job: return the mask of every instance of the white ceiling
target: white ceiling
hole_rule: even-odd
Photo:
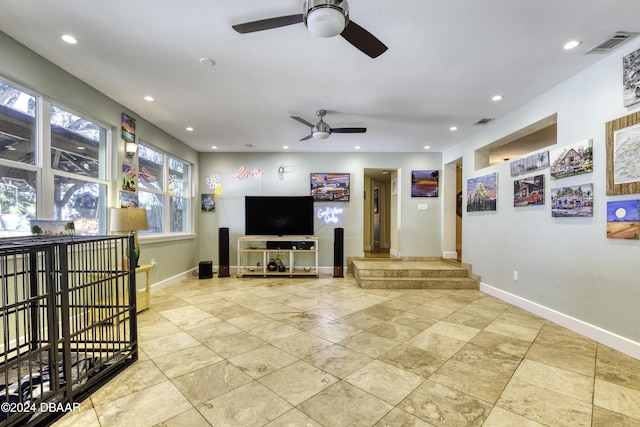
[[[280,152],[284,144],[295,152],[352,151],[357,144],[365,152],[423,152],[425,144],[440,152],[479,129],[473,124],[483,118],[498,118],[603,58],[583,53],[616,31],[640,31],[640,0],[407,0],[400,2],[377,0],[350,0],[350,17],[389,47],[387,52],[372,60],[340,37],[328,39],[314,38],[302,24],[243,35],[232,30],[231,25],[271,17],[301,13],[303,0],[236,1],[220,0],[5,0],[0,8],[0,30],[199,151],[211,151],[214,145],[223,152]],[[299,141],[310,129],[288,117],[294,115],[316,123],[315,110],[328,109],[326,120],[332,127],[368,127],[367,134],[334,134],[327,140]],[[74,35],[80,43],[69,46],[58,37],[65,32]],[[561,47],[572,38],[583,42],[576,50],[566,51]],[[216,61],[213,67],[200,65],[199,59],[206,57]],[[505,96],[501,102],[490,101],[495,93]],[[153,95],[154,103],[143,100],[144,95]]]

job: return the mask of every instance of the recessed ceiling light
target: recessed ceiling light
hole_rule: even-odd
[[[69,44],[77,44],[78,41],[77,40],[74,36],[68,34],[64,34],[60,36],[62,40]]]
[[[151,102],[154,101],[154,98],[151,96],[146,96],[145,95],[144,100]]]
[[[195,130],[194,129],[193,127],[187,127],[186,130],[187,131],[191,132]]]
[[[201,65],[210,67],[215,65],[215,61],[213,59],[205,57],[201,58],[200,57],[199,61]]]
[[[9,146],[5,148],[9,151],[16,151],[17,149],[13,146]]]
[[[285,150],[289,148],[286,144],[285,146],[284,144],[283,149],[285,149]]]
[[[499,101],[503,99],[503,96],[498,94],[499,95],[495,95],[492,97],[492,101]]]
[[[77,149],[80,150],[84,150],[87,149],[83,146],[78,146]]]
[[[358,150],[362,147],[359,146],[355,146],[354,149]]]
[[[219,148],[216,146],[211,146],[211,149],[216,150]]]
[[[458,130],[458,127],[456,126],[452,126],[448,129],[451,131],[455,131]]]
[[[424,149],[428,149],[432,148],[428,145],[424,146]]]
[[[573,40],[568,42],[564,45],[564,49],[566,50],[570,50],[573,49],[577,47],[581,44],[581,41],[575,40]]]

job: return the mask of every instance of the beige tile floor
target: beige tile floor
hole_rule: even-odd
[[[139,315],[140,359],[82,403],[81,412],[67,415],[57,426],[339,426],[640,426],[640,362],[490,296],[474,290],[361,290],[352,278],[233,278],[191,279],[152,295],[151,309]]]

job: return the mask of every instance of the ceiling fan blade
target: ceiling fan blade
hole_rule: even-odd
[[[300,139],[299,141],[303,141],[311,139],[313,135],[311,134],[308,135]]]
[[[312,127],[315,125],[307,121],[306,120],[296,116],[289,116],[293,119],[297,121],[310,127]]]
[[[272,29],[286,26],[301,23],[303,22],[303,14],[296,14],[254,21],[241,24],[233,25],[232,28],[236,31],[242,34]]]
[[[364,133],[366,132],[366,128],[360,127],[351,127],[349,128],[331,128],[331,133]]]
[[[372,58],[376,58],[388,49],[382,42],[366,30],[351,20],[340,35],[358,49]]]

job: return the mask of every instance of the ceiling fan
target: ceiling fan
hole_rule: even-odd
[[[272,29],[304,22],[305,25],[312,34],[319,37],[332,37],[339,34],[356,48],[372,58],[376,58],[388,49],[382,42],[366,30],[349,19],[349,8],[347,0],[305,0],[302,14],[282,16],[244,23],[232,26],[233,29],[242,34]]]
[[[367,128],[359,127],[337,128],[331,128],[327,123],[323,121],[323,117],[327,114],[326,110],[317,110],[316,115],[320,117],[320,122],[313,124],[297,116],[289,116],[293,119],[310,127],[310,134],[300,139],[302,141],[312,138],[317,139],[326,139],[333,133],[365,133]]]

